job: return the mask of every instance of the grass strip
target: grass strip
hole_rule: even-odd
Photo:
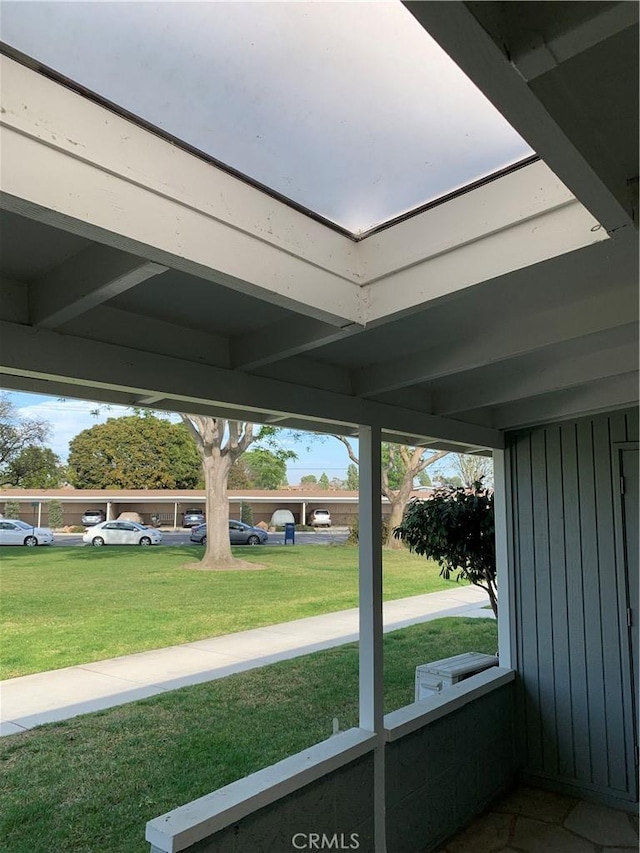
[[[256,572],[192,572],[182,567],[202,553],[198,546],[161,546],[149,548],[101,548],[63,547],[30,549],[10,548],[2,549],[2,624],[0,628],[2,655],[0,678],[10,678],[213,637],[358,606],[358,552],[357,547],[306,545],[233,549],[244,560],[266,564],[267,570]],[[385,599],[393,599],[456,587],[454,582],[441,579],[436,565],[405,551],[387,551],[384,556]]]
[[[16,853],[98,853],[148,853],[144,824],[150,819],[329,737],[336,715],[343,730],[357,724],[357,643],[340,647],[148,699],[0,739],[0,795],[2,799],[0,834],[2,849]],[[412,702],[415,665],[471,650],[495,654],[498,636],[494,619],[445,618],[385,634],[385,708],[388,712]]]

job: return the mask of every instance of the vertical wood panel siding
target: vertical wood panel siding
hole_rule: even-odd
[[[526,773],[611,797],[633,798],[631,725],[630,667],[623,590],[623,569],[616,560],[616,530],[613,477],[612,442],[638,441],[638,412],[632,411],[549,425],[508,435],[516,619],[513,640],[521,688],[516,708]]]

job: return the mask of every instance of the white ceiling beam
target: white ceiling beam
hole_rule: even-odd
[[[65,87],[1,55],[3,112],[0,116],[4,204],[8,209],[180,270],[210,280],[328,322],[360,322],[359,276],[356,243],[297,211]]]
[[[418,21],[494,104],[509,122],[545,161],[553,171],[609,232],[633,227],[633,217],[625,179],[632,176],[619,176],[615,170],[600,163],[597,170],[564,132],[529,86],[520,72],[511,62],[508,53],[509,46],[494,40],[475,17],[471,9],[464,2],[422,2],[406,0],[405,5]]]
[[[519,365],[506,364],[502,369],[493,371],[487,376],[475,376],[442,391],[432,393],[432,413],[448,416],[488,406],[496,406],[578,386],[594,381],[616,376],[633,370],[638,360],[637,324],[630,324],[629,330],[635,333],[636,341],[604,349],[595,347],[593,352],[575,356],[570,354],[563,359],[561,354],[554,353],[552,358],[544,358],[539,362],[532,360]]]
[[[565,419],[590,416],[602,412],[638,405],[639,374],[635,371],[630,373],[597,381],[579,388],[573,388],[536,398],[532,398],[505,406],[490,409],[491,421],[498,428],[505,430],[552,422]],[[468,412],[465,417],[473,418],[476,412]]]
[[[523,77],[529,82],[585,51],[639,23],[637,2],[623,2],[600,4],[581,4],[583,8],[593,8],[593,14],[576,22],[571,26],[555,32],[546,33],[528,27],[526,43],[520,44],[516,50],[511,50],[511,60]]]
[[[316,422],[335,425],[334,429],[363,424],[378,424],[392,431],[401,431],[417,439],[422,437],[443,439],[451,443],[501,448],[504,440],[499,432],[479,426],[472,426],[414,411],[358,399],[348,395],[220,368],[61,334],[53,331],[0,322],[0,333],[3,343],[0,359],[0,373],[37,379],[45,379],[79,385],[88,396],[99,399],[101,391],[122,391],[135,395],[133,399],[160,393],[179,402],[183,410],[188,410],[189,402],[203,402],[211,406],[233,407],[256,413],[256,420],[265,415],[291,415],[308,420],[310,430]]]
[[[554,211],[576,202],[575,197],[543,161],[536,161],[463,194],[397,223],[392,227],[370,235],[358,245],[361,261],[363,282],[374,282],[402,269],[414,266],[426,260],[450,253],[461,247],[505,231],[518,224],[535,221]]]
[[[466,335],[447,345],[378,364],[352,373],[353,393],[367,397],[470,370],[530,353],[570,340],[593,334],[628,323],[630,317],[637,317],[638,297],[636,285],[617,290],[611,289],[582,301],[528,315],[522,314],[507,322],[499,316],[492,325],[479,327],[475,336]]]
[[[333,325],[301,316],[294,316],[277,321],[261,329],[233,338],[230,343],[232,367],[243,370],[253,370],[295,356],[310,352],[318,348],[350,336],[363,330],[363,325],[346,322],[341,326]]]
[[[522,220],[501,230],[456,246],[366,286],[369,322],[380,321],[409,312],[432,301],[480,283],[551,259],[607,239],[606,233],[583,206],[574,200],[531,219]]]
[[[55,328],[83,314],[145,281],[166,271],[167,267],[96,243],[84,249],[41,278],[31,283],[29,287],[30,320],[33,325],[48,328]]]

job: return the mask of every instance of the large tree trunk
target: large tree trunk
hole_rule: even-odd
[[[215,568],[232,564],[234,560],[230,547],[227,478],[230,465],[230,460],[228,456],[222,456],[214,451],[213,453],[205,453],[203,460],[203,467],[205,479],[207,536],[205,553],[201,562],[201,568]]]
[[[393,530],[401,524],[405,510],[410,498],[413,485],[413,480],[403,483],[401,488],[395,492],[388,492],[387,496],[390,502],[391,508],[389,519],[389,527],[385,546],[392,549],[401,549],[405,546],[401,540],[394,538],[393,534]]]

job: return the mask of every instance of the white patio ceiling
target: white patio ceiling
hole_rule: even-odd
[[[434,3],[405,4],[542,158],[356,241],[16,59],[3,55],[0,127],[2,151],[0,386],[166,409],[207,412],[307,428],[349,431],[359,423],[380,424],[389,438],[465,448],[500,447],[505,429],[635,404],[638,398],[637,317],[637,3]]]

